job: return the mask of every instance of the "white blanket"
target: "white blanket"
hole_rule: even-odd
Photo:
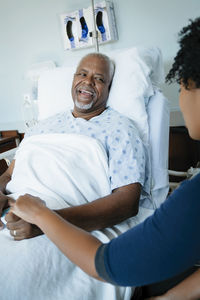
[[[21,194],[28,193],[40,197],[45,200],[48,207],[55,209],[86,203],[111,193],[108,174],[107,155],[102,145],[95,140],[86,136],[61,134],[49,134],[47,135],[34,136],[26,139],[22,142],[16,155],[15,167],[12,178],[7,188],[15,199]],[[18,242],[13,240],[6,228],[0,232],[0,300],[65,300],[128,300],[131,296],[131,288],[118,287],[92,279],[81,270],[69,261],[45,235],[30,239]],[[93,232],[93,234],[105,242],[130,227],[130,220],[122,224],[106,230]]]

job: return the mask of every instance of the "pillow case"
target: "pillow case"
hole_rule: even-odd
[[[149,97],[154,94],[154,86],[159,84],[164,76],[161,52],[157,47],[134,47],[105,53],[107,55],[115,62],[115,72],[108,100],[108,104],[109,106],[130,118],[134,121],[144,142],[148,142],[148,119],[145,106],[148,102]],[[60,67],[44,72],[39,79],[38,84],[38,101],[39,119],[43,119],[64,110],[73,108],[73,101],[71,95],[71,88],[73,76],[80,57],[74,65],[69,67]]]

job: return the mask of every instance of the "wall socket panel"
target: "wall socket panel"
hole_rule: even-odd
[[[31,99],[30,94],[26,93],[28,94],[24,94],[23,97],[25,103],[31,103]]]

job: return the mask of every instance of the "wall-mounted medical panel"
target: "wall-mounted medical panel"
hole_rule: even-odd
[[[68,13],[60,15],[61,21],[61,27],[64,46],[64,50],[70,50],[77,49],[85,47],[91,47],[93,44],[93,15],[92,8],[91,6],[87,8],[82,8],[78,10]],[[115,41],[118,39],[113,3],[110,1],[101,1],[95,5],[95,18],[98,41],[100,44]]]

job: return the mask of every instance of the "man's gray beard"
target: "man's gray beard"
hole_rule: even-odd
[[[75,101],[75,106],[80,109],[87,110],[88,110],[92,107],[93,103],[93,101],[92,101],[88,104],[83,104],[79,102],[76,100]]]

